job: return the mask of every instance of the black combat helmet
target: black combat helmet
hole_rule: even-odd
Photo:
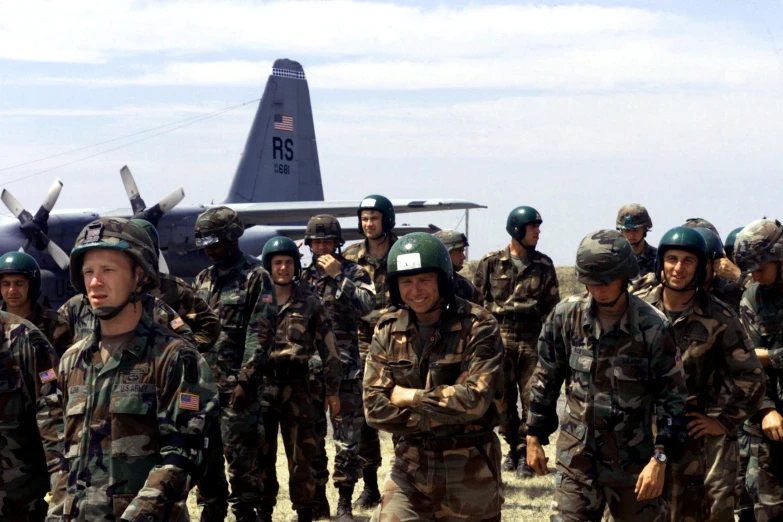
[[[506,229],[510,236],[521,243],[525,236],[526,230],[526,225],[533,223],[540,225],[543,221],[537,210],[529,206],[519,206],[512,210],[508,215]]]
[[[374,210],[382,213],[382,229],[385,235],[391,233],[396,224],[395,210],[390,200],[382,195],[367,195],[362,201],[357,211],[358,223],[358,229],[360,234],[364,234],[361,222],[361,213],[365,210]]]

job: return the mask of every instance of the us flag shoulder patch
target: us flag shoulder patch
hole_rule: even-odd
[[[182,392],[184,393],[180,393],[179,405],[180,409],[195,411],[199,411],[199,396],[195,394],[186,393]]]
[[[264,294],[262,297],[262,301],[265,303],[269,304],[273,302],[273,296],[270,294]]]
[[[39,373],[39,377],[42,383],[46,383],[51,382],[57,380],[56,371],[55,373],[54,369],[50,369]]]
[[[170,325],[173,330],[176,330],[184,325],[184,320],[179,317],[176,318],[170,322]]]
[[[680,355],[676,355],[675,360],[676,366],[680,366],[682,363],[682,361]]]

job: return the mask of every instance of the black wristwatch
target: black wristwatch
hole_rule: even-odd
[[[338,283],[339,283],[344,279],[344,275],[341,273],[334,277],[334,280]]]
[[[668,459],[666,455],[663,451],[655,451],[653,455],[653,458],[657,461],[662,464],[666,464]]]

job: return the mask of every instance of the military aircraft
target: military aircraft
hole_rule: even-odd
[[[341,217],[355,216],[361,201],[324,201],[323,190],[308,86],[303,68],[298,62],[279,58],[274,63],[250,130],[244,150],[225,199],[221,204],[232,208],[239,214],[247,230],[239,242],[243,251],[258,256],[269,238],[279,235],[302,238],[307,220],[315,214],[326,213]],[[16,219],[0,216],[0,253],[22,249],[34,256],[42,268],[44,302],[56,307],[75,293],[69,282],[68,255],[79,233],[89,222],[100,217],[141,217],[155,224],[160,235],[161,269],[189,280],[210,263],[205,254],[196,247],[193,227],[198,215],[215,204],[176,205],[184,198],[184,189],[180,187],[148,209],[127,166],[121,169],[121,178],[131,204],[130,208],[84,209],[53,210],[63,185],[59,179],[54,182],[38,211],[33,216],[8,190],[3,190],[0,198]],[[391,200],[397,213],[486,208],[479,204],[457,199],[413,199],[409,200]],[[346,227],[347,239],[359,239],[353,227]],[[415,230],[402,228],[400,234]]]

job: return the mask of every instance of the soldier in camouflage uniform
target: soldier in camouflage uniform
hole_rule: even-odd
[[[392,232],[396,224],[395,210],[390,200],[381,195],[370,195],[363,199],[357,211],[359,233],[365,235],[365,241],[349,246],[344,253],[345,259],[356,263],[368,273],[375,287],[375,303],[374,310],[362,318],[359,329],[359,348],[363,368],[378,319],[390,309],[389,294],[386,282],[388,252],[398,237]],[[364,481],[364,489],[354,505],[363,509],[372,508],[380,503],[380,494],[377,484],[377,473],[382,461],[378,432],[364,422],[361,431],[359,454],[364,461],[363,477]]]
[[[61,403],[61,391],[56,374],[58,358],[45,336],[29,322],[7,312],[0,312],[0,326],[2,330],[0,350],[0,520],[7,522],[43,522],[47,509],[44,497],[50,489],[50,473],[55,480],[65,467],[59,437],[63,429],[63,413]],[[54,499],[61,502],[61,493]]]
[[[763,219],[752,222],[737,235],[735,246],[735,255],[738,265],[744,273],[751,273],[756,283],[745,291],[740,307],[740,318],[749,335],[766,375],[766,392],[758,411],[744,424],[740,444],[745,446],[750,456],[747,470],[746,487],[754,503],[755,519],[759,522],[783,520],[783,391],[781,384],[783,380],[783,227],[779,221]]]
[[[64,500],[50,503],[49,517],[64,517],[66,521],[110,520],[138,522],[153,520],[188,521],[189,517],[185,502],[189,491],[203,470],[204,435],[208,424],[217,420],[217,391],[207,364],[192,344],[153,321],[151,315],[135,303],[158,283],[157,259],[150,239],[140,226],[120,218],[103,218],[90,223],[79,235],[71,255],[71,283],[77,291],[88,296],[100,324],[90,336],[72,346],[63,357],[57,377],[62,386],[65,414],[64,449],[68,473],[59,476],[54,492],[65,491]]]
[[[717,277],[724,280],[718,282],[718,286],[726,285],[726,287],[718,289],[713,292],[719,299],[723,300],[738,311],[739,301],[743,290],[752,283],[752,278],[748,276],[743,277],[739,269],[734,262],[725,255],[716,259],[713,264],[713,269]],[[699,228],[706,229],[713,233],[722,244],[721,238],[719,233],[715,226],[709,221],[703,218],[689,218],[682,226],[689,228]],[[739,290],[738,293],[733,285],[727,284],[731,282],[736,283]]]
[[[559,301],[559,284],[554,266],[550,258],[536,250],[542,220],[540,215],[533,207],[522,206],[514,209],[508,216],[506,229],[512,239],[505,249],[489,253],[482,258],[477,267],[474,280],[479,296],[477,303],[491,312],[498,321],[505,349],[504,370],[504,403],[502,412],[505,417],[499,431],[510,447],[502,466],[503,471],[515,471],[518,478],[531,478],[533,474],[524,457],[526,450],[526,419],[530,401],[530,382],[537,363],[536,343],[544,319]],[[517,405],[520,395],[522,407],[521,417]]]
[[[313,263],[303,271],[302,281],[310,286],[321,297],[335,333],[335,338],[342,365],[342,377],[340,387],[340,413],[333,419],[335,447],[336,447],[334,482],[340,493],[337,515],[337,521],[352,520],[352,494],[362,466],[360,450],[362,427],[365,423],[363,405],[361,401],[361,382],[364,364],[359,352],[359,330],[362,326],[361,317],[371,313],[375,304],[374,298],[375,290],[369,273],[359,265],[344,258],[339,251],[344,242],[339,221],[331,215],[318,215],[309,220],[305,234],[305,242],[313,254]],[[329,506],[325,495],[326,469],[327,463],[323,437],[326,431],[326,416],[318,415],[316,429],[319,435],[317,457],[314,465],[317,480],[315,499],[317,503],[313,518],[329,518]],[[376,475],[371,468],[365,468],[365,488],[377,489]],[[316,401],[316,409],[323,411],[323,398]]]
[[[342,370],[330,321],[320,298],[310,288],[308,284],[299,282],[301,270],[299,248],[290,238],[276,237],[269,240],[263,248],[262,262],[274,281],[279,307],[275,347],[268,356],[264,368],[264,386],[262,406],[266,438],[259,461],[264,483],[264,495],[261,522],[271,522],[279,486],[276,473],[277,433],[281,431],[288,461],[290,498],[298,516],[298,522],[308,522],[313,519],[314,493],[314,481],[311,463],[317,443],[314,431],[314,408],[308,383],[309,359],[317,353],[323,363],[323,380],[326,391],[326,400],[333,417],[340,411],[339,390]]]
[[[391,249],[388,259],[388,280],[391,302],[400,309],[385,315],[379,321],[367,361],[364,383],[364,397],[367,419],[370,425],[399,437],[391,470],[383,486],[382,502],[373,515],[372,521],[405,522],[437,520],[500,521],[503,498],[500,469],[501,447],[493,430],[500,422],[501,412],[503,348],[497,320],[483,308],[453,295],[452,268],[447,249],[440,241],[426,233],[412,233],[401,238]]]
[[[195,224],[196,244],[204,249],[214,264],[197,275],[193,285],[199,294],[220,317],[222,330],[215,345],[206,356],[218,386],[221,406],[221,431],[222,445],[211,440],[208,455],[207,478],[198,486],[199,503],[203,505],[202,521],[223,520],[225,516],[224,489],[214,478],[224,471],[223,455],[228,463],[228,480],[231,485],[231,494],[228,498],[233,512],[239,522],[256,521],[256,512],[261,506],[261,485],[257,456],[263,440],[263,427],[258,391],[261,381],[262,360],[244,369],[242,364],[249,362],[248,354],[267,353],[274,346],[277,306],[271,278],[258,259],[245,254],[240,250],[238,241],[245,230],[235,210],[220,206],[212,208],[201,214]]]
[[[464,234],[456,230],[442,230],[433,235],[440,239],[448,249],[454,271],[453,278],[456,296],[475,303],[479,300],[478,291],[471,281],[458,273],[463,267],[464,262],[466,258],[465,253],[465,248],[469,246],[467,238]]]
[[[643,205],[635,203],[623,205],[618,212],[616,220],[616,227],[631,244],[640,269],[639,277],[643,277],[647,274],[653,272],[656,256],[656,248],[649,244],[646,240],[647,233],[652,230],[652,221],[647,210]]]
[[[556,306],[544,325],[539,341],[539,362],[535,372],[528,426],[527,461],[540,476],[549,473],[542,445],[548,444],[548,438],[558,427],[556,408],[561,388],[565,380],[566,403],[556,444],[557,464],[556,488],[552,509],[551,521],[601,521],[605,507],[616,522],[666,520],[662,495],[667,455],[676,460],[684,419],[686,388],[681,362],[668,321],[662,313],[627,291],[628,281],[638,276],[638,264],[630,243],[616,230],[599,230],[584,237],[577,251],[576,270],[578,281],[587,286],[588,293],[571,297]],[[657,417],[657,435],[653,437],[653,412]]]
[[[725,252],[720,238],[713,232],[707,228],[701,227],[693,229],[700,233],[705,240],[707,247],[707,262],[705,270],[705,275],[704,288],[713,296],[728,305],[735,313],[739,314],[739,306],[743,291],[736,282],[717,274],[716,270],[721,262],[726,260]]]
[[[658,246],[658,255],[655,272],[659,283],[644,299],[667,316],[672,323],[676,343],[681,354],[688,392],[686,407],[689,435],[680,458],[671,462],[670,520],[674,522],[733,521],[736,498],[735,488],[738,469],[738,450],[736,434],[744,421],[756,411],[764,392],[763,372],[749,340],[737,316],[730,307],[710,293],[704,291],[706,278],[715,254],[715,240],[720,247],[720,241],[714,233],[705,228],[676,227],[665,233]]]
[[[0,291],[3,301],[1,309],[25,319],[35,325],[47,338],[54,348],[59,357],[69,347],[57,339],[57,333],[62,330],[61,320],[56,312],[39,304],[36,300],[40,297],[42,283],[40,268],[33,257],[23,252],[10,252],[0,257]]]

